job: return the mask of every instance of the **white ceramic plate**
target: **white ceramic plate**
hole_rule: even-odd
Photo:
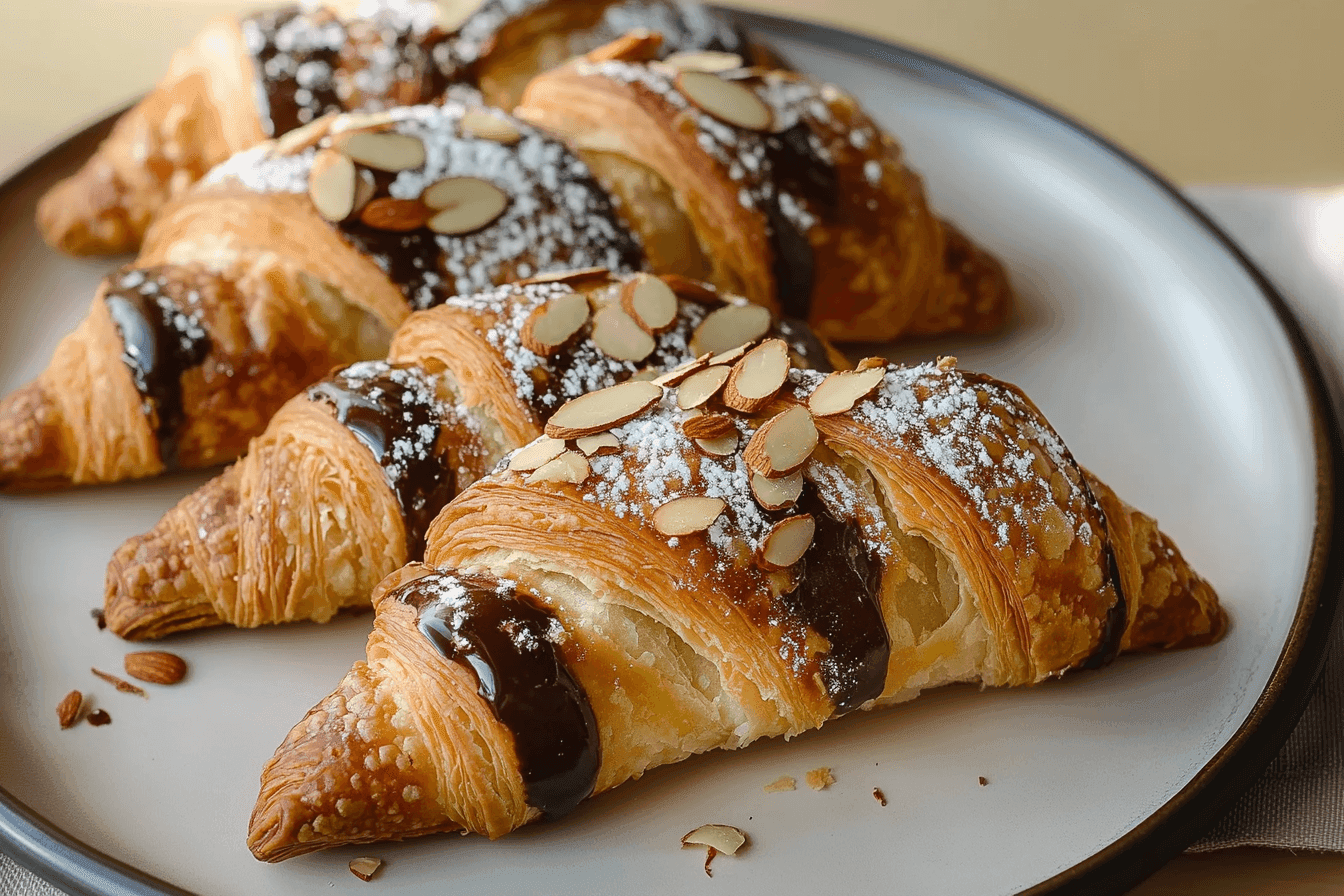
[[[588,803],[562,822],[527,829],[498,842],[448,836],[307,856],[273,867],[254,862],[243,843],[259,770],[291,725],[361,657],[370,616],[254,632],[210,631],[171,642],[193,667],[187,683],[140,700],[94,681],[89,666],[118,670],[125,646],[93,625],[107,557],[206,477],[186,474],[151,483],[0,501],[0,841],[23,860],[77,891],[238,893],[372,892],[345,869],[351,856],[374,853],[388,861],[379,884],[403,892],[698,893],[869,892],[1003,894],[1034,888],[1104,892],[1133,882],[1196,832],[1286,735],[1319,652],[1311,619],[1326,559],[1314,536],[1332,510],[1318,389],[1297,341],[1256,277],[1209,226],[1148,173],[1083,131],[1013,95],[915,54],[838,33],[754,16],[750,22],[800,68],[847,87],[903,141],[937,208],[1006,262],[1023,303],[1012,330],[1001,339],[937,341],[898,350],[903,359],[953,352],[963,364],[1020,384],[1047,413],[1079,459],[1160,522],[1223,596],[1234,625],[1217,647],[1123,660],[1106,670],[1018,691],[943,690],[894,710],[843,719],[791,743],[760,743],[743,752],[694,758]],[[82,314],[107,263],[64,259],[41,246],[29,222],[38,191],[91,148],[88,135],[32,166],[0,196],[0,388],[9,391],[39,371],[54,344]],[[679,835],[712,820],[748,830],[751,849],[703,874],[700,854],[678,850]],[[109,727],[58,730],[53,707],[73,687],[90,692],[115,720]],[[762,784],[820,766],[830,766],[838,782],[826,792],[763,793]]]

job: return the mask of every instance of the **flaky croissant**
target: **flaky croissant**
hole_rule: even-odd
[[[301,620],[325,621],[345,606],[366,605],[376,583],[399,566],[422,557],[425,528],[451,496],[495,467],[502,457],[537,438],[553,411],[570,398],[768,334],[785,335],[799,363],[822,371],[848,365],[796,322],[773,323],[764,308],[722,300],[706,287],[669,277],[682,296],[648,274],[616,276],[594,271],[462,297],[411,316],[394,335],[387,362],[363,362],[338,371],[286,404],[239,462],[176,505],[151,531],[119,547],[108,567],[105,608],[107,627],[122,637],[138,640],[209,625],[251,626]],[[610,448],[597,443],[586,445],[590,454]]]
[[[547,271],[598,266],[620,271],[636,270],[645,263],[637,242],[587,168],[560,143],[464,94],[439,106],[407,107],[380,114],[326,118],[277,142],[236,155],[162,213],[134,264],[104,281],[83,324],[60,343],[46,371],[0,405],[0,488],[10,490],[113,481],[232,461],[283,402],[339,364],[384,357],[391,333],[414,309],[430,307],[448,297]]]
[[[681,407],[703,397],[687,380],[667,391],[630,382],[575,400],[553,415],[546,430],[559,439],[610,431],[619,450],[589,461],[584,477],[539,476],[501,469],[468,488],[443,510],[430,528],[424,564],[405,567],[380,584],[366,659],[292,730],[263,772],[248,842],[256,857],[272,862],[325,847],[455,829],[499,836],[533,819],[561,816],[586,797],[690,754],[800,733],[848,711],[888,705],[947,682],[977,681],[987,686],[1031,685],[1073,669],[1102,666],[1121,652],[1198,645],[1219,639],[1227,623],[1213,590],[1190,569],[1152,519],[1129,507],[1075,461],[1034,405],[1018,389],[943,362],[902,369],[871,361],[842,373],[780,372],[781,347],[767,340],[737,362],[723,392],[688,412]],[[741,448],[724,457],[703,453],[689,436],[707,417],[732,430]]]
[[[705,71],[701,62],[581,59],[538,76],[529,85],[516,114],[567,138],[608,188],[628,202],[657,197],[667,210],[653,221],[677,220],[684,235],[674,250],[694,257],[680,269],[811,324],[821,335],[834,340],[876,341],[914,334],[990,331],[1002,325],[1012,305],[1011,290],[1000,264],[930,210],[919,177],[903,164],[900,147],[842,90],[791,73],[754,68]],[[658,239],[642,233],[650,259],[660,259]]]
[[[152,92],[121,117],[114,130],[77,174],[52,188],[37,210],[39,227],[50,244],[72,254],[108,254],[135,250],[158,209],[232,154],[334,112],[367,111],[438,101],[450,84],[480,84],[491,104],[511,109],[526,81],[539,71],[605,43],[634,27],[660,31],[663,53],[699,49],[745,52],[745,41],[735,28],[697,3],[668,0],[593,0],[579,4],[561,0],[494,1],[462,4],[450,19],[448,5],[422,0],[365,0],[346,17],[333,8],[317,1],[214,22],[173,58],[168,72]]]

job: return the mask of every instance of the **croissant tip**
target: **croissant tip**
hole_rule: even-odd
[[[174,578],[165,574],[165,568],[173,565],[176,541],[159,537],[157,529],[129,540],[116,551],[108,565],[104,594],[104,619],[107,626],[117,636],[129,641],[155,640],[174,633],[222,624],[221,620],[206,595],[202,594],[195,599],[183,598],[175,588],[158,595],[154,590],[165,588]]]
[[[75,174],[53,185],[39,200],[36,216],[38,228],[45,242],[55,249],[71,256],[117,255],[134,251],[139,245],[140,235],[130,224],[108,173],[94,167],[95,159]]]
[[[66,487],[73,484],[66,463],[64,448],[59,437],[60,427],[56,418],[58,409],[38,383],[32,383],[0,400],[0,492],[21,492]]]

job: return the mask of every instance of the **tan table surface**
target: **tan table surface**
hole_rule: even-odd
[[[1033,94],[1109,136],[1179,183],[1327,184],[1344,182],[1344,56],[1336,45],[1344,29],[1344,3],[1334,0],[1144,0],[1127,3],[1072,0],[739,0],[741,5],[834,24],[919,46]],[[0,0],[0,162],[2,173],[61,135],[150,87],[172,53],[211,16],[264,4],[235,0]],[[1139,896],[1225,896],[1320,896],[1344,893],[1344,857],[1245,849],[1177,858],[1133,892]]]

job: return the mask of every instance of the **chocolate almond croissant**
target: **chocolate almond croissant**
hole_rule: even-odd
[[[387,360],[346,366],[287,402],[239,462],[180,502],[150,532],[130,540],[114,553],[107,575],[105,618],[109,629],[124,638],[143,639],[208,625],[250,626],[301,620],[325,621],[346,606],[367,605],[374,586],[391,571],[422,556],[425,528],[450,497],[494,468],[505,455],[537,438],[553,412],[568,399],[641,375],[646,377],[763,335],[783,335],[800,365],[823,370],[849,365],[796,322],[773,322],[766,310],[677,278],[658,279],[646,274],[616,276],[597,270],[452,299],[411,316],[395,334]],[[611,449],[604,439],[584,444],[588,456]],[[539,455],[537,468],[552,458]]]
[[[534,819],[559,817],[583,800],[653,768],[706,750],[740,748],[759,738],[795,735],[846,712],[889,705],[941,684],[1032,685],[1075,669],[1101,667],[1122,651],[1187,647],[1217,640],[1227,624],[1216,597],[1156,525],[1078,464],[1038,410],[1018,389],[943,362],[902,369],[871,360],[852,372],[789,371],[782,346],[768,339],[737,360],[716,392],[688,379],[669,389],[633,381],[573,400],[552,416],[545,431],[558,440],[610,434],[615,453],[580,461],[573,448],[558,465],[582,474],[540,476],[502,468],[469,487],[442,511],[429,530],[424,563],[406,566],[380,584],[366,658],[292,730],[264,770],[248,839],[254,855],[269,862],[332,846],[458,829],[498,837]],[[725,456],[703,451],[690,434],[711,428],[734,435],[738,448]]]

